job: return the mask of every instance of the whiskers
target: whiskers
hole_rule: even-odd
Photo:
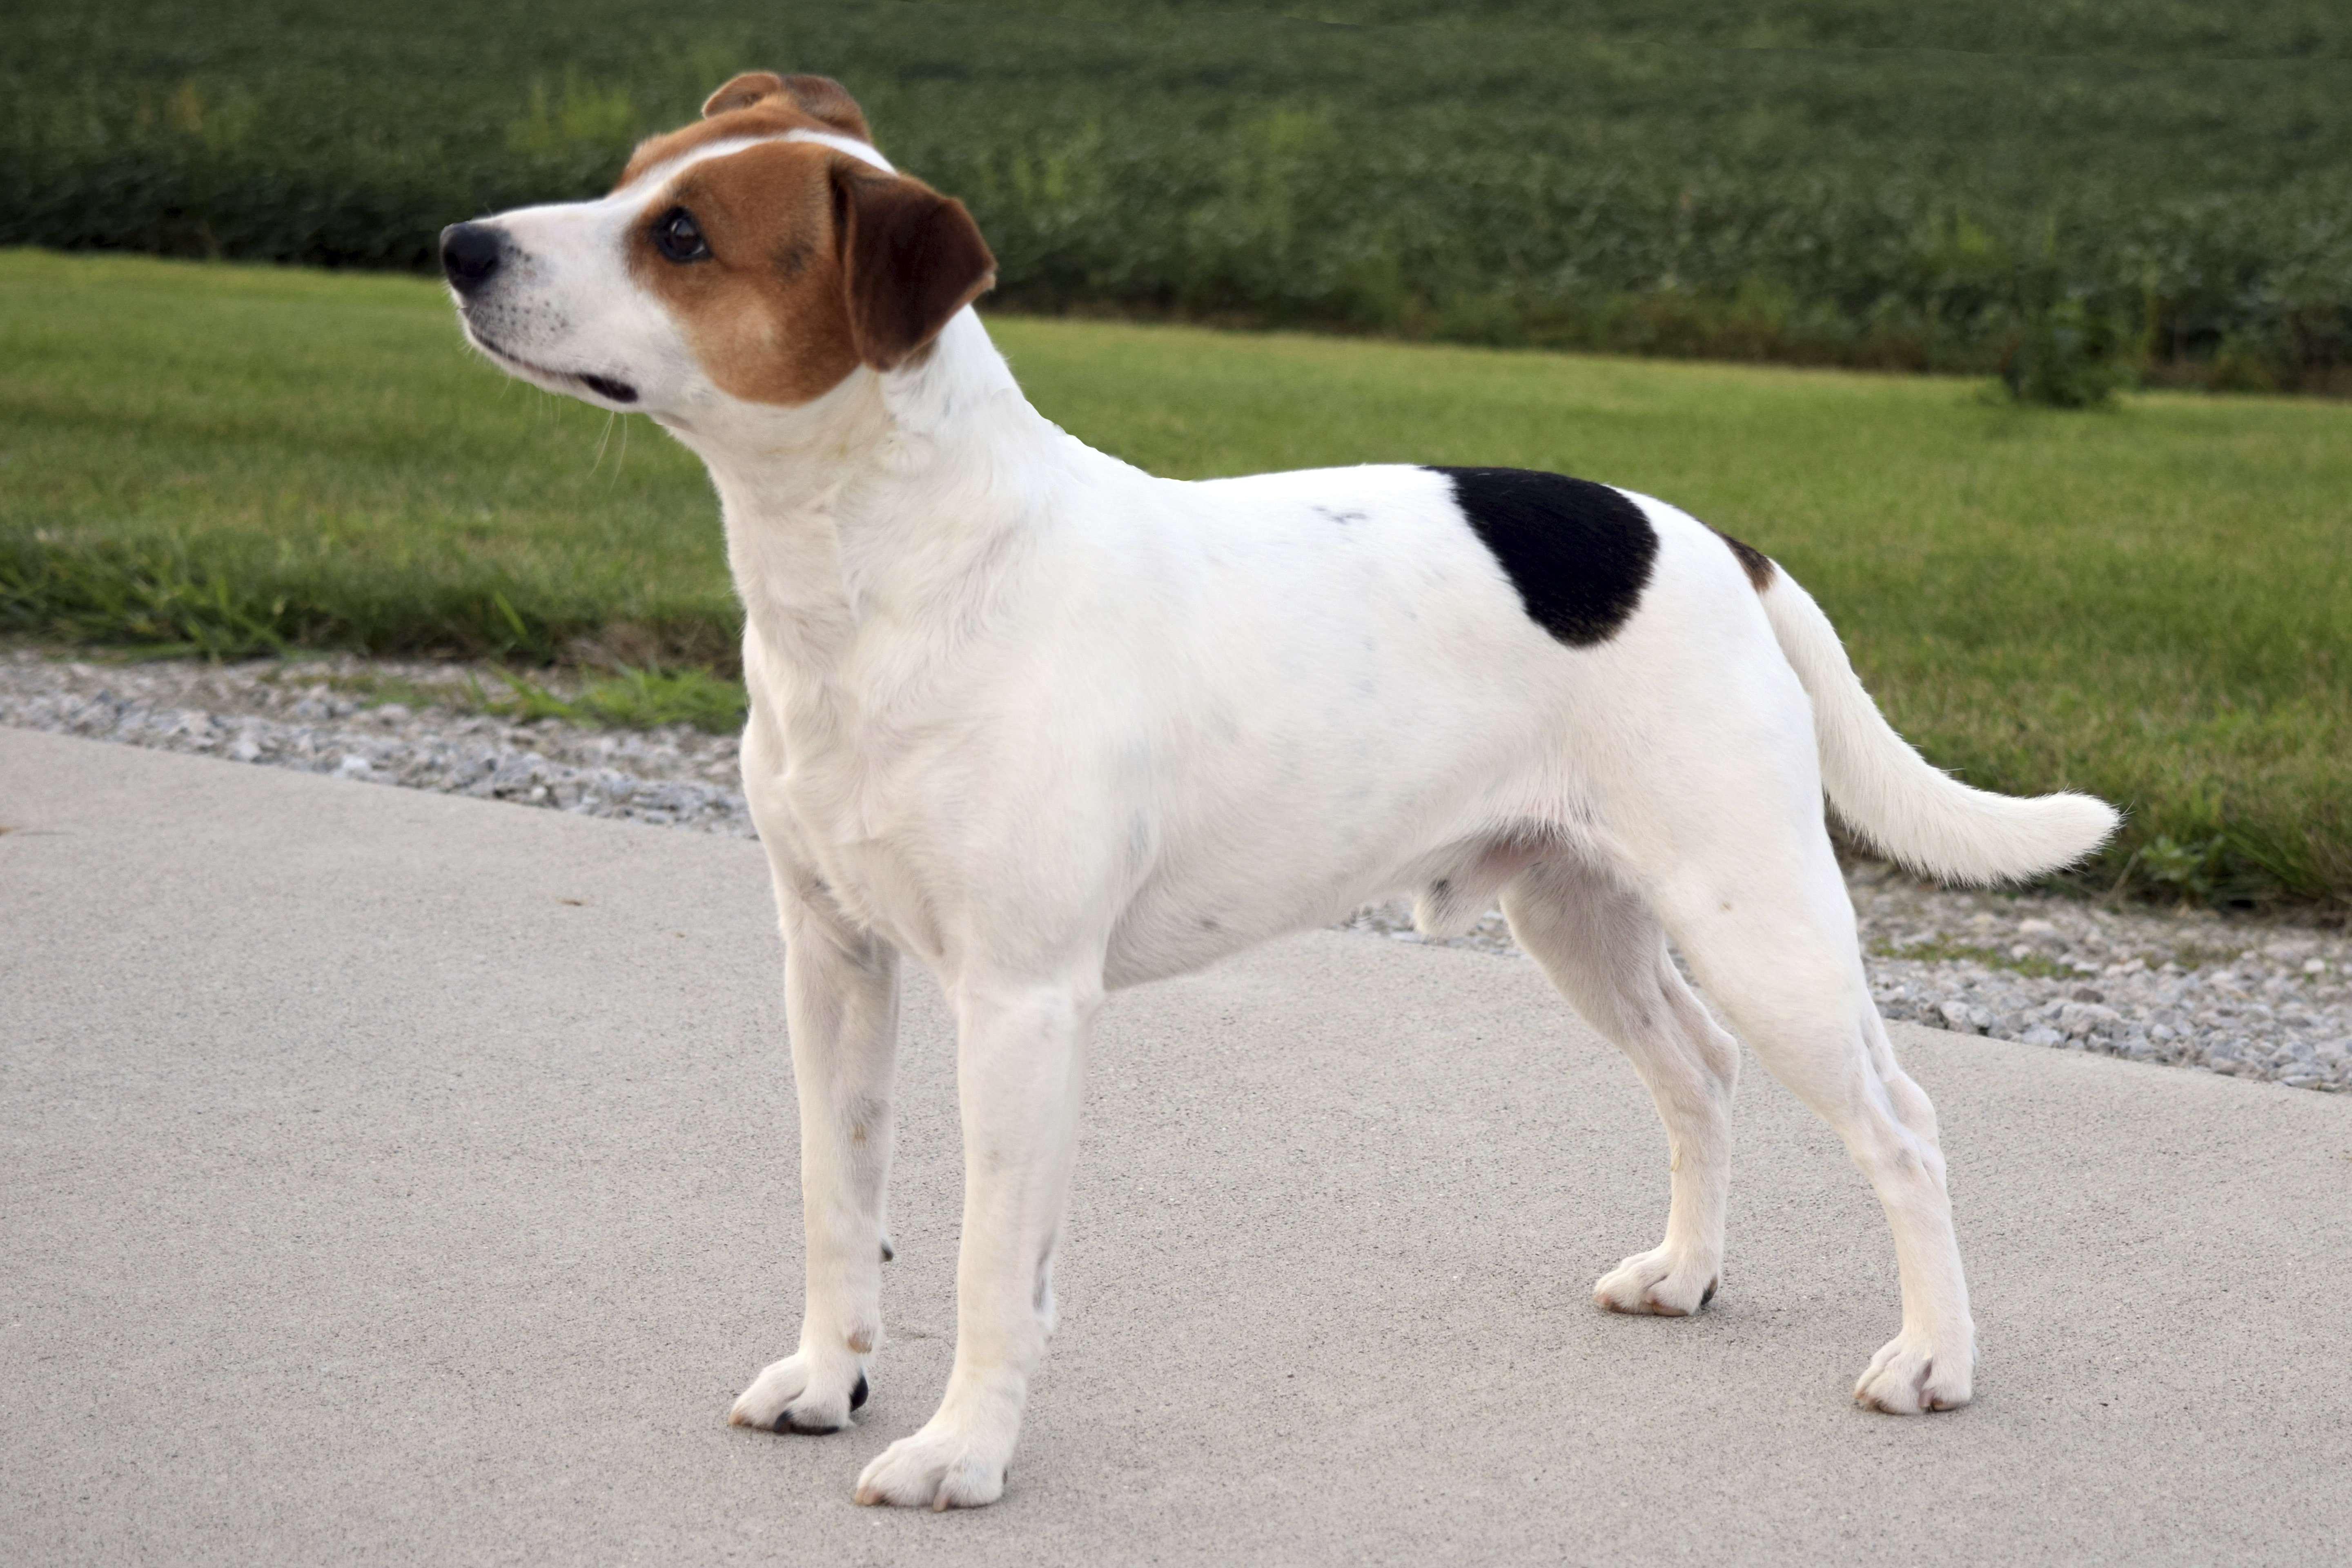
[[[610,482],[616,489],[625,460],[628,440],[629,422],[618,410],[607,410],[607,418],[596,446],[591,470],[592,476],[599,470],[616,426],[620,432],[620,444],[614,458],[614,468]]]

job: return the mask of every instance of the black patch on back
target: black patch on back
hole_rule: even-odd
[[[1655,532],[1639,508],[1619,491],[1598,483],[1524,468],[1432,468],[1453,481],[1457,505],[1517,588],[1527,614],[1555,638],[1571,647],[1590,647],[1609,639],[1633,613],[1650,577],[1658,546]]]

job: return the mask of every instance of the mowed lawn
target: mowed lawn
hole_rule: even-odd
[[[1969,383],[1001,318],[990,324],[1038,406],[1077,436],[1156,471],[1185,478],[1378,459],[1549,467],[1661,495],[1773,554],[1823,602],[1891,719],[1937,763],[1994,789],[2089,788],[2132,808],[2133,826],[2096,874],[2167,895],[2352,901],[2352,405],[2151,394],[2094,415],[2011,408]],[[712,497],[696,462],[643,419],[619,421],[514,384],[463,352],[440,289],[419,279],[7,252],[0,261],[0,624],[47,639],[259,649],[284,643],[551,658],[594,639],[632,657],[728,664],[736,625]]]

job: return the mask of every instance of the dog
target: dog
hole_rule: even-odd
[[[467,340],[508,373],[605,409],[646,413],[703,458],[720,499],[730,568],[745,610],[743,785],[775,881],[802,1140],[806,1298],[797,1350],[757,1374],[730,1419],[775,1432],[833,1433],[866,1401],[881,1322],[899,963],[909,954],[935,971],[954,1014],[967,1169],[953,1367],[936,1415],[864,1468],[857,1501],[950,1509],[996,1500],[1055,1317],[1053,1288],[1089,1027],[1108,992],[1180,973],[1404,890],[1424,932],[1460,932],[1498,900],[1515,935],[1579,1014],[1631,1056],[1669,1132],[1672,1194],[1664,1241],[1598,1279],[1600,1306],[1669,1317],[1698,1311],[1719,1286],[1738,1048],[1678,971],[1667,941],[1767,1068],[1837,1131],[1885,1205],[1900,1264],[1901,1330],[1863,1370],[1853,1397],[1892,1414],[1951,1409],[1970,1399],[1975,1339],[1931,1102],[1897,1065],[1867,986],[1822,798],[1881,850],[1948,880],[2022,879],[2077,861],[2112,834],[2116,812],[2081,794],[2016,799],[1974,791],[1931,767],[1884,721],[1817,604],[1770,559],[1657,500],[1577,479],[1511,469],[1375,466],[1184,483],[1157,479],[1071,438],[1027,404],[971,305],[995,280],[994,258],[964,206],[892,168],[847,91],[825,78],[747,73],[719,89],[698,122],[639,145],[609,195],[451,226],[440,253]]]

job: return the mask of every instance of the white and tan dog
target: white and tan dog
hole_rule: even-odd
[[[749,74],[720,88],[698,125],[646,142],[603,200],[524,209],[447,230],[442,255],[469,339],[511,374],[604,407],[648,414],[705,459],[721,499],[730,563],[746,613],[744,786],[774,874],[801,1118],[807,1293],[798,1347],[741,1394],[731,1419],[772,1431],[833,1432],[862,1404],[878,1345],[900,955],[929,964],[954,1008],[967,1173],[954,1367],[937,1415],[865,1468],[858,1500],[950,1508],[997,1499],[1046,1336],[1089,1027],[1107,991],[1182,972],[1402,889],[1426,930],[1460,930],[1499,898],[1516,935],[1580,1014],[1633,1058],[1670,1133],[1672,1201],[1664,1242],[1600,1278],[1597,1300],[1622,1312],[1693,1313],[1719,1283],[1737,1050],[1669,959],[1667,937],[1761,1060],[1836,1130],[1884,1202],[1900,1261],[1902,1330],[1863,1371],[1855,1398],[1892,1413],[1948,1409],[1969,1399],[1974,1337],[1931,1105],[1896,1064],[1867,988],[1822,800],[1905,862],[1959,880],[2026,877],[2077,859],[2109,835],[2116,814],[2081,795],[2016,800],[1971,791],[1927,764],[1881,720],[1816,604],[1769,560],[1660,501],[1551,474],[1384,466],[1192,483],[1161,480],[1081,445],[1030,407],[969,304],[993,281],[993,259],[961,205],[891,170],[846,93],[825,79]]]

